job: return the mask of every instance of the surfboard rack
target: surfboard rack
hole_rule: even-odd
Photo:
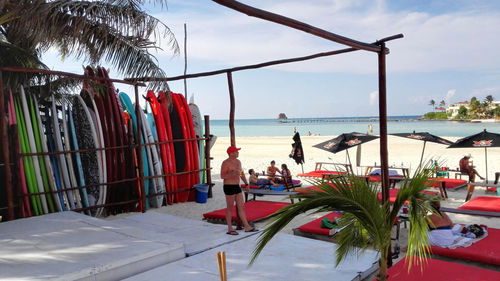
[[[0,121],[0,130],[2,141],[1,153],[3,161],[0,166],[4,173],[5,179],[0,186],[5,186],[6,196],[6,206],[0,206],[0,213],[5,221],[28,216],[23,210],[31,207],[24,204],[24,197],[29,199],[33,197],[58,194],[70,191],[92,188],[103,188],[107,186],[125,187],[124,183],[138,182],[141,190],[141,197],[119,201],[72,209],[72,211],[81,212],[103,208],[106,209],[113,206],[128,205],[133,206],[142,202],[140,211],[146,212],[146,200],[156,196],[195,191],[193,187],[180,189],[173,191],[157,192],[146,195],[145,190],[145,180],[162,177],[188,175],[195,173],[206,172],[206,183],[210,186],[209,197],[211,197],[211,190],[214,185],[211,178],[210,151],[208,144],[210,137],[209,116],[205,115],[205,129],[204,136],[195,138],[188,138],[168,140],[163,142],[142,143],[140,138],[133,144],[110,146],[99,148],[42,152],[21,153],[11,147],[18,147],[19,143],[17,124],[9,124]],[[27,157],[34,157],[75,154],[80,153],[104,151],[141,151],[142,147],[170,143],[189,142],[204,141],[206,146],[205,153],[205,168],[201,169],[197,167],[187,171],[151,176],[144,176],[143,165],[143,153],[138,153],[137,162],[138,175],[133,177],[126,177],[113,181],[106,181],[102,183],[73,186],[60,190],[56,190],[36,192],[21,192],[13,182],[13,179],[19,179],[20,160]],[[0,67],[0,112],[5,112],[4,84],[2,79],[4,72],[12,72],[36,75],[45,75],[49,77],[68,77],[78,79],[82,81],[94,80],[109,83],[127,84],[134,87],[135,100],[139,100],[138,88],[147,86],[142,81],[129,81],[111,78],[95,77],[89,78],[89,76],[66,72],[48,70],[11,67]],[[137,133],[140,134],[141,126],[141,118],[137,118]],[[135,108],[137,113],[141,110],[138,102]],[[129,207],[129,211],[134,209]]]

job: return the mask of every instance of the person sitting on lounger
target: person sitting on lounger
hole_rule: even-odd
[[[268,180],[272,181],[276,181],[276,173],[280,173],[281,175],[281,171],[275,166],[275,162],[276,161],[272,160],[269,167],[268,167],[266,172],[268,176]]]
[[[482,180],[484,180],[484,177],[481,177],[475,169],[470,165],[469,161],[471,157],[471,155],[470,154],[466,154],[459,162],[460,172],[469,176],[469,182],[474,182],[475,180],[475,176],[477,175]]]
[[[250,176],[249,177],[249,183],[252,185],[256,185],[260,187],[258,188],[263,188],[267,186],[272,186],[276,187],[280,186],[271,180],[265,179],[259,179],[255,173],[254,169],[250,169],[248,172]]]

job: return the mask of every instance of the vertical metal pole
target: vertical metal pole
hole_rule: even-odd
[[[231,141],[231,145],[236,145],[235,142],[235,131],[234,124],[235,104],[234,93],[232,77],[232,72],[228,71],[227,74],[228,83],[230,99],[230,112],[229,125]]]
[[[139,180],[141,191],[142,208],[142,212],[146,212],[146,201],[145,186],[144,179],[143,160],[144,162],[142,150],[141,133],[141,128],[140,107],[139,100],[138,85],[134,83],[135,97],[135,101],[136,105],[135,109],[136,113],[137,125],[136,132],[137,130],[137,146],[136,153],[138,161]]]
[[[386,84],[386,62],[385,43],[382,42],[380,45],[382,50],[378,53],[379,97],[379,107],[380,141],[380,156],[381,160],[382,182],[382,202],[384,203],[388,202],[389,198],[389,188],[388,165],[387,133],[387,117]],[[387,253],[387,263],[388,267],[392,266],[392,259],[391,248],[390,246]],[[390,211],[390,207],[388,203],[387,208],[388,208],[387,213],[388,215]]]
[[[187,73],[187,26],[185,22],[184,25],[184,77]],[[187,89],[187,80],[188,79],[184,78],[184,86],[185,98],[187,102],[187,94],[188,96]]]
[[[485,161],[486,173],[485,178],[486,176],[486,183],[488,183],[488,168],[487,153],[487,147],[485,147]]]
[[[205,144],[205,166],[207,170],[206,171],[206,179],[207,183],[209,186],[208,197],[212,199],[212,188],[211,169],[211,165],[210,144],[210,130],[209,119],[209,115],[204,115],[205,125],[205,139],[206,137]]]
[[[14,220],[14,209],[12,187],[12,181],[10,161],[9,148],[7,128],[7,122],[5,114],[4,95],[3,89],[4,85],[3,86],[2,72],[0,72],[0,130],[2,141],[2,149],[4,164],[5,182],[7,201],[8,216],[7,219],[10,220]]]

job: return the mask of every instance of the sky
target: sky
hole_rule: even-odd
[[[293,0],[240,0],[245,4],[289,17],[342,36],[368,43],[402,32],[404,38],[388,42],[386,46],[391,51],[387,58],[387,115],[422,115],[432,109],[428,102],[432,99],[439,103],[442,99],[447,103],[469,100],[474,96],[482,101],[488,94],[500,101],[500,1],[474,0],[442,0],[438,1],[418,0],[394,1],[374,0],[315,0],[311,1]],[[274,118],[283,112],[290,118],[367,116],[378,116],[378,92],[377,53],[358,51],[350,53],[307,61],[233,73],[236,107],[234,116],[238,119]],[[164,50],[153,53],[169,77],[184,74],[184,22],[187,26],[187,41],[188,73],[202,72],[312,54],[346,48],[336,43],[296,30],[237,12],[208,0],[168,0],[166,7],[149,4],[144,8],[168,26],[177,38],[182,53],[174,55],[167,45],[167,40],[158,43]],[[229,119],[229,94],[226,74],[212,77],[189,79],[187,83],[188,97],[193,96],[203,115],[210,115],[210,119]],[[83,63],[66,58],[62,61],[54,52],[44,55],[44,60],[51,69],[81,73]],[[169,83],[172,92],[184,93],[184,82]]]

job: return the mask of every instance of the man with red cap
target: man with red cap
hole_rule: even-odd
[[[248,182],[244,174],[240,160],[238,160],[239,152],[240,148],[236,148],[235,146],[229,146],[227,152],[229,157],[221,163],[221,177],[223,180],[223,187],[226,198],[226,221],[228,226],[228,230],[227,234],[232,235],[238,235],[237,231],[233,230],[231,218],[232,218],[232,208],[236,202],[236,211],[244,226],[246,232],[255,232],[257,230],[249,225],[246,216],[244,208],[244,202],[242,192],[240,186],[240,178],[247,186],[247,192],[249,192]]]

